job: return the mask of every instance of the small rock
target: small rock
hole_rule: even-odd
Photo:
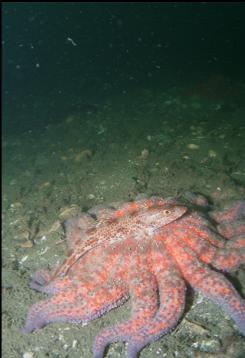
[[[95,199],[95,195],[93,194],[88,194],[87,197],[88,200],[92,200]]]
[[[63,220],[65,220],[72,216],[73,216],[77,215],[80,211],[80,209],[78,205],[74,204],[69,207],[64,207],[60,209],[60,211],[59,218]]]
[[[75,162],[79,162],[84,159],[88,159],[92,157],[92,151],[89,149],[84,149],[86,150],[82,150],[80,153],[76,154],[75,158],[74,159]]]
[[[20,202],[16,202],[14,203],[13,203],[9,206],[14,209],[19,209],[23,207],[23,204]]]
[[[149,155],[150,154],[148,149],[143,149],[140,156],[141,159],[146,159]]]
[[[193,150],[198,150],[199,149],[199,145],[192,143],[191,143],[187,145],[187,148]]]
[[[214,150],[210,149],[208,152],[208,156],[211,158],[215,158],[217,155],[217,154]]]
[[[216,353],[220,350],[221,346],[221,345],[218,339],[212,339],[208,340],[202,340],[200,343],[199,347],[200,351],[206,352],[209,353]]]
[[[31,240],[27,240],[27,241],[19,245],[19,247],[24,248],[32,248],[33,246],[33,242]]]
[[[27,229],[23,229],[19,231],[16,237],[19,240],[29,240],[30,236],[30,231]]]
[[[43,188],[47,187],[50,187],[51,185],[52,184],[48,181],[47,181],[43,183],[42,182],[41,187],[45,187]]]
[[[26,352],[23,354],[23,358],[33,358],[34,356],[33,352]]]

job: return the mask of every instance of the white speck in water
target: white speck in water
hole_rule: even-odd
[[[69,41],[73,46],[77,46],[77,42],[76,44],[75,42],[72,38],[68,37],[67,37],[67,41]]]

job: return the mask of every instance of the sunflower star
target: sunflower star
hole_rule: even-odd
[[[69,322],[85,324],[123,303],[130,297],[133,306],[130,319],[115,326],[103,329],[95,339],[93,350],[93,358],[103,358],[106,345],[118,341],[128,341],[128,358],[135,358],[145,346],[169,332],[176,326],[184,311],[185,301],[186,282],[220,306],[233,318],[241,333],[245,334],[245,302],[225,277],[217,271],[231,271],[245,262],[245,201],[241,201],[222,212],[214,212],[210,213],[213,223],[195,210],[190,210],[182,204],[171,198],[165,199],[154,197],[126,204],[117,210],[110,208],[97,211],[97,221],[90,215],[84,214],[79,218],[71,219],[66,223],[67,239],[71,254],[62,266],[50,274],[46,271],[40,271],[35,274],[31,283],[33,289],[50,294],[52,297],[35,304],[29,312],[23,332],[28,333],[40,328],[51,322]]]

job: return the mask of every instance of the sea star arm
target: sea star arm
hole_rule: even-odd
[[[107,328],[100,333],[97,337],[94,344],[94,358],[102,358],[106,346],[110,343],[121,340],[129,342],[128,353],[128,358],[136,358],[139,352],[144,346],[170,331],[177,323],[183,312],[185,297],[185,286],[184,282],[173,267],[168,266],[168,260],[163,261],[163,255],[157,253],[154,258],[154,269],[157,277],[158,289],[158,294],[157,293],[154,280],[149,271],[142,272],[142,276],[139,278],[139,270],[131,284],[132,312],[131,319],[116,326]],[[158,295],[160,296],[160,305],[158,308]]]
[[[64,286],[68,288],[72,286],[72,279],[68,276],[66,276],[62,278],[57,278],[54,280],[52,280],[52,276],[49,271],[45,270],[41,270],[36,272],[33,276],[31,281],[29,285],[31,289],[44,293],[51,295],[53,295],[63,290],[64,290]]]
[[[96,288],[102,285],[107,285],[108,281],[107,264],[107,253],[103,248],[99,248],[93,251],[88,259],[81,258],[76,262],[68,273],[62,277],[55,275],[47,270],[39,270],[34,274],[30,283],[30,288],[40,292],[46,293],[52,296],[53,295],[65,290],[69,290],[73,289],[73,282],[79,282],[79,291],[84,297],[91,294]],[[119,263],[120,261],[120,254],[113,253],[115,254],[110,257],[110,262],[111,268],[113,267],[110,272],[111,276],[110,277],[115,280],[122,276]],[[93,269],[93,273],[91,277],[91,268],[88,264],[94,259],[96,263],[96,269]],[[84,269],[80,270],[81,261],[84,260]],[[60,267],[63,268],[64,264]]]
[[[218,232],[227,239],[231,239],[234,237],[236,237],[245,234],[245,219],[241,219],[243,220],[238,220],[231,223],[229,222],[225,222],[221,224],[220,223],[217,227]]]
[[[244,263],[245,263],[245,247],[238,249],[234,249],[231,247],[236,245],[230,245],[232,244],[236,244],[236,242],[227,242],[227,244],[224,249],[219,249],[212,247],[204,253],[200,255],[200,259],[204,262],[219,270],[228,272],[238,268],[240,266]],[[240,237],[237,241],[241,242],[241,241]],[[245,241],[243,238],[243,243],[244,245]]]
[[[201,229],[199,234],[194,230],[188,230],[188,235],[183,235],[182,240],[184,242],[193,250],[204,263],[209,264],[213,267],[220,270],[225,271],[230,271],[235,269],[245,262],[245,236],[241,236],[224,242],[222,240],[223,247],[220,248],[212,245],[211,243],[211,238],[216,236],[216,234],[210,231],[210,240],[207,240],[206,237],[201,237]]]
[[[218,211],[214,211],[210,212],[210,215],[217,223],[232,222],[243,219],[245,219],[245,200],[241,200],[239,201],[234,203],[229,206],[226,210]]]
[[[191,248],[187,247],[183,243],[179,238],[175,236],[174,240],[168,242],[168,249],[175,259],[185,279],[190,283],[192,287],[201,292],[206,296],[222,307],[226,313],[230,315],[234,320],[242,333],[245,335],[245,300],[242,299],[228,280],[222,274],[212,271],[210,268],[206,267],[200,262]]]
[[[79,291],[79,288],[76,288],[60,292],[56,295],[49,299],[41,301],[41,302],[34,304],[29,312],[25,325],[22,330],[23,333],[28,333],[36,330],[52,322],[68,322],[85,324],[124,302],[129,298],[124,286],[117,285],[108,287],[106,286],[101,286],[96,292],[86,299],[82,299],[82,295]]]
[[[245,300],[242,299],[234,288],[231,284],[225,277],[218,273],[210,270],[207,268],[201,268],[196,270],[195,274],[189,279],[189,283],[196,289],[201,292],[206,296],[217,304],[221,306],[226,313],[231,316],[239,328],[242,334],[245,335]]]
[[[159,290],[160,306],[158,311],[154,317],[143,327],[131,337],[128,349],[128,358],[134,358],[138,357],[138,353],[148,344],[158,339],[173,329],[177,324],[184,311],[185,301],[185,293],[186,287],[184,282],[177,271],[173,269],[173,270],[165,272],[160,272],[156,275],[159,282]]]
[[[137,331],[143,326],[153,317],[156,312],[158,305],[158,299],[156,281],[153,275],[145,267],[145,273],[143,270],[139,270],[139,266],[135,266],[134,272],[131,272],[130,285],[129,289],[132,302],[132,311],[130,319],[115,326],[106,328],[99,333],[94,342],[94,358],[102,358],[104,355],[104,350],[108,344],[118,341],[130,341],[133,333]]]
[[[240,235],[245,234],[245,200],[241,200],[239,201],[234,203],[224,211],[214,211],[210,213],[210,216],[218,223],[217,228],[218,232],[226,238],[229,239],[236,237]]]

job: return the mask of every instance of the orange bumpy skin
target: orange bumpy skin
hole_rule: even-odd
[[[128,341],[128,358],[136,358],[143,347],[172,330],[177,324],[184,311],[185,301],[186,282],[222,307],[233,319],[242,333],[245,334],[245,302],[230,283],[220,271],[229,271],[235,269],[245,262],[245,201],[239,201],[224,211],[210,213],[213,223],[197,211],[192,212],[172,198],[163,199],[158,197],[151,198],[125,204],[117,210],[112,207],[96,209],[96,218],[84,213],[78,218],[71,219],[66,223],[67,241],[71,254],[65,262],[52,273],[40,271],[35,274],[30,285],[35,290],[47,293],[52,297],[35,304],[30,310],[22,332],[28,333],[38,329],[52,322],[68,322],[84,324],[102,315],[113,308],[119,306],[131,296],[132,310],[130,319],[112,327],[106,328],[99,333],[94,342],[93,353],[94,358],[103,358],[106,345],[119,340]],[[206,206],[199,194],[198,201],[192,198],[194,205]]]

